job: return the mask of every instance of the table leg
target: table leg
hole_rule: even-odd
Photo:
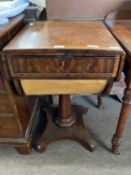
[[[124,95],[122,108],[121,110],[119,119],[116,131],[113,137],[112,142],[112,150],[114,154],[120,154],[118,149],[121,143],[121,140],[125,126],[129,115],[129,111],[131,110],[131,90],[127,89],[125,91],[125,95]]]
[[[104,109],[104,103],[103,105],[104,99],[108,94],[109,96],[109,94],[111,90],[113,85],[114,79],[111,78],[108,83],[104,90],[101,94],[98,95],[97,100],[98,98],[97,106],[98,108],[103,109]]]
[[[91,151],[93,151],[95,148],[95,143],[93,139],[92,139],[90,135],[87,131],[82,119],[82,115],[86,113],[87,111],[86,109],[80,106],[73,106],[72,108],[71,104],[70,95],[60,95],[59,98],[59,104],[58,109],[55,107],[46,108],[45,111],[47,119],[47,122],[46,127],[42,135],[38,141],[37,144],[37,148],[39,152],[43,152],[48,144],[53,141],[64,139],[69,139],[74,140],[80,143],[86,148]]]
[[[117,126],[116,131],[113,137],[112,142],[112,149],[113,153],[117,154],[121,154],[120,153],[118,149],[121,143],[121,139],[125,128],[125,124],[126,125],[129,114],[129,113],[131,110],[131,57],[126,56],[128,57],[126,59],[125,70],[124,70],[126,78],[125,79],[126,87],[123,99],[123,102],[120,114],[119,120]]]
[[[100,109],[105,108],[103,106],[104,98],[105,96],[101,94],[99,96],[98,94],[97,100],[98,98],[98,102],[97,107]]]

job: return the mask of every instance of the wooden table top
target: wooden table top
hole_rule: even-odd
[[[109,20],[106,22],[107,24],[110,28],[113,33],[123,46],[126,51],[127,51],[130,56],[131,54],[131,20],[115,21]]]
[[[122,51],[122,49],[104,24],[100,21],[48,21],[44,22],[37,22],[31,23],[27,26],[21,31],[19,33],[4,49],[6,51],[19,50],[52,49],[86,49],[93,50]]]

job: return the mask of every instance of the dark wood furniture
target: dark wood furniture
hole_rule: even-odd
[[[124,68],[124,71],[126,78],[125,77],[126,87],[123,99],[123,104],[121,110],[119,119],[116,131],[113,137],[112,142],[112,149],[114,153],[119,154],[119,150],[118,149],[121,143],[121,141],[124,129],[129,115],[129,113],[131,110],[131,20],[118,20],[108,19],[107,18],[106,23],[112,33],[123,47],[127,54],[126,56],[126,60]]]
[[[8,74],[9,79],[13,80],[18,93],[20,94],[23,90],[26,95],[55,94],[59,94],[59,103],[58,110],[56,107],[44,108],[44,111],[46,115],[47,123],[44,131],[37,144],[37,148],[42,153],[45,149],[47,144],[54,140],[65,139],[72,139],[78,141],[91,151],[93,151],[95,147],[95,142],[87,132],[82,120],[82,115],[88,110],[80,106],[71,106],[70,94],[93,93],[99,94],[103,92],[104,93],[108,91],[114,81],[119,79],[123,70],[124,58],[125,56],[123,51],[117,42],[102,22],[96,21],[49,21],[45,22],[34,22],[24,28],[3,50],[3,64],[6,64],[9,71]]]
[[[30,153],[31,149],[31,142],[32,128],[34,120],[36,107],[36,99],[30,99],[30,101],[24,96],[17,95],[15,91],[15,88],[13,88],[13,83],[11,79],[7,78],[8,70],[5,65],[6,65],[6,59],[5,61],[3,57],[3,64],[1,60],[3,56],[2,52],[1,51],[0,68],[0,144],[9,144],[17,148],[17,150],[21,153],[27,154]],[[18,32],[23,26],[24,28],[24,16],[22,15],[13,19],[7,24],[3,26],[0,27],[0,48],[2,51],[2,49]]]

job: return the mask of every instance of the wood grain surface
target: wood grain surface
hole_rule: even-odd
[[[112,32],[119,41],[124,48],[128,53],[131,57],[131,36],[130,38],[131,34],[131,20],[121,20],[123,21],[119,20],[121,21],[117,20],[113,21],[114,20],[107,20],[106,22]]]
[[[76,49],[95,50],[118,51],[122,51],[121,47],[119,45],[116,41],[103,23],[104,22],[98,21],[48,21],[44,22],[35,22],[26,27],[4,48],[4,51],[19,50],[24,50],[25,54],[27,50],[35,50],[40,49],[38,50],[47,49]]]

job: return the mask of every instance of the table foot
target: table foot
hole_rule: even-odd
[[[43,144],[38,144],[36,148],[37,152],[41,153],[45,152],[46,148],[47,144],[46,146],[43,142]]]
[[[82,119],[82,115],[88,110],[84,108],[79,106],[73,106],[72,109],[72,116],[74,116],[76,120],[75,119],[75,123],[71,126],[67,128],[68,127],[61,127],[54,122],[55,117],[57,114],[57,108],[54,107],[50,108],[46,108],[45,111],[47,119],[47,124],[45,130],[40,138],[37,143],[37,148],[38,152],[44,152],[48,144],[54,141],[65,139],[68,139],[73,140],[78,142],[90,151],[93,151],[95,148],[95,143],[93,139],[92,139],[90,135],[87,131],[84,124]]]
[[[116,137],[115,134],[112,139],[112,152],[116,155],[120,155],[119,148],[119,147],[121,143],[121,139]]]
[[[112,153],[115,155],[120,155],[120,153],[118,149],[112,149]]]

